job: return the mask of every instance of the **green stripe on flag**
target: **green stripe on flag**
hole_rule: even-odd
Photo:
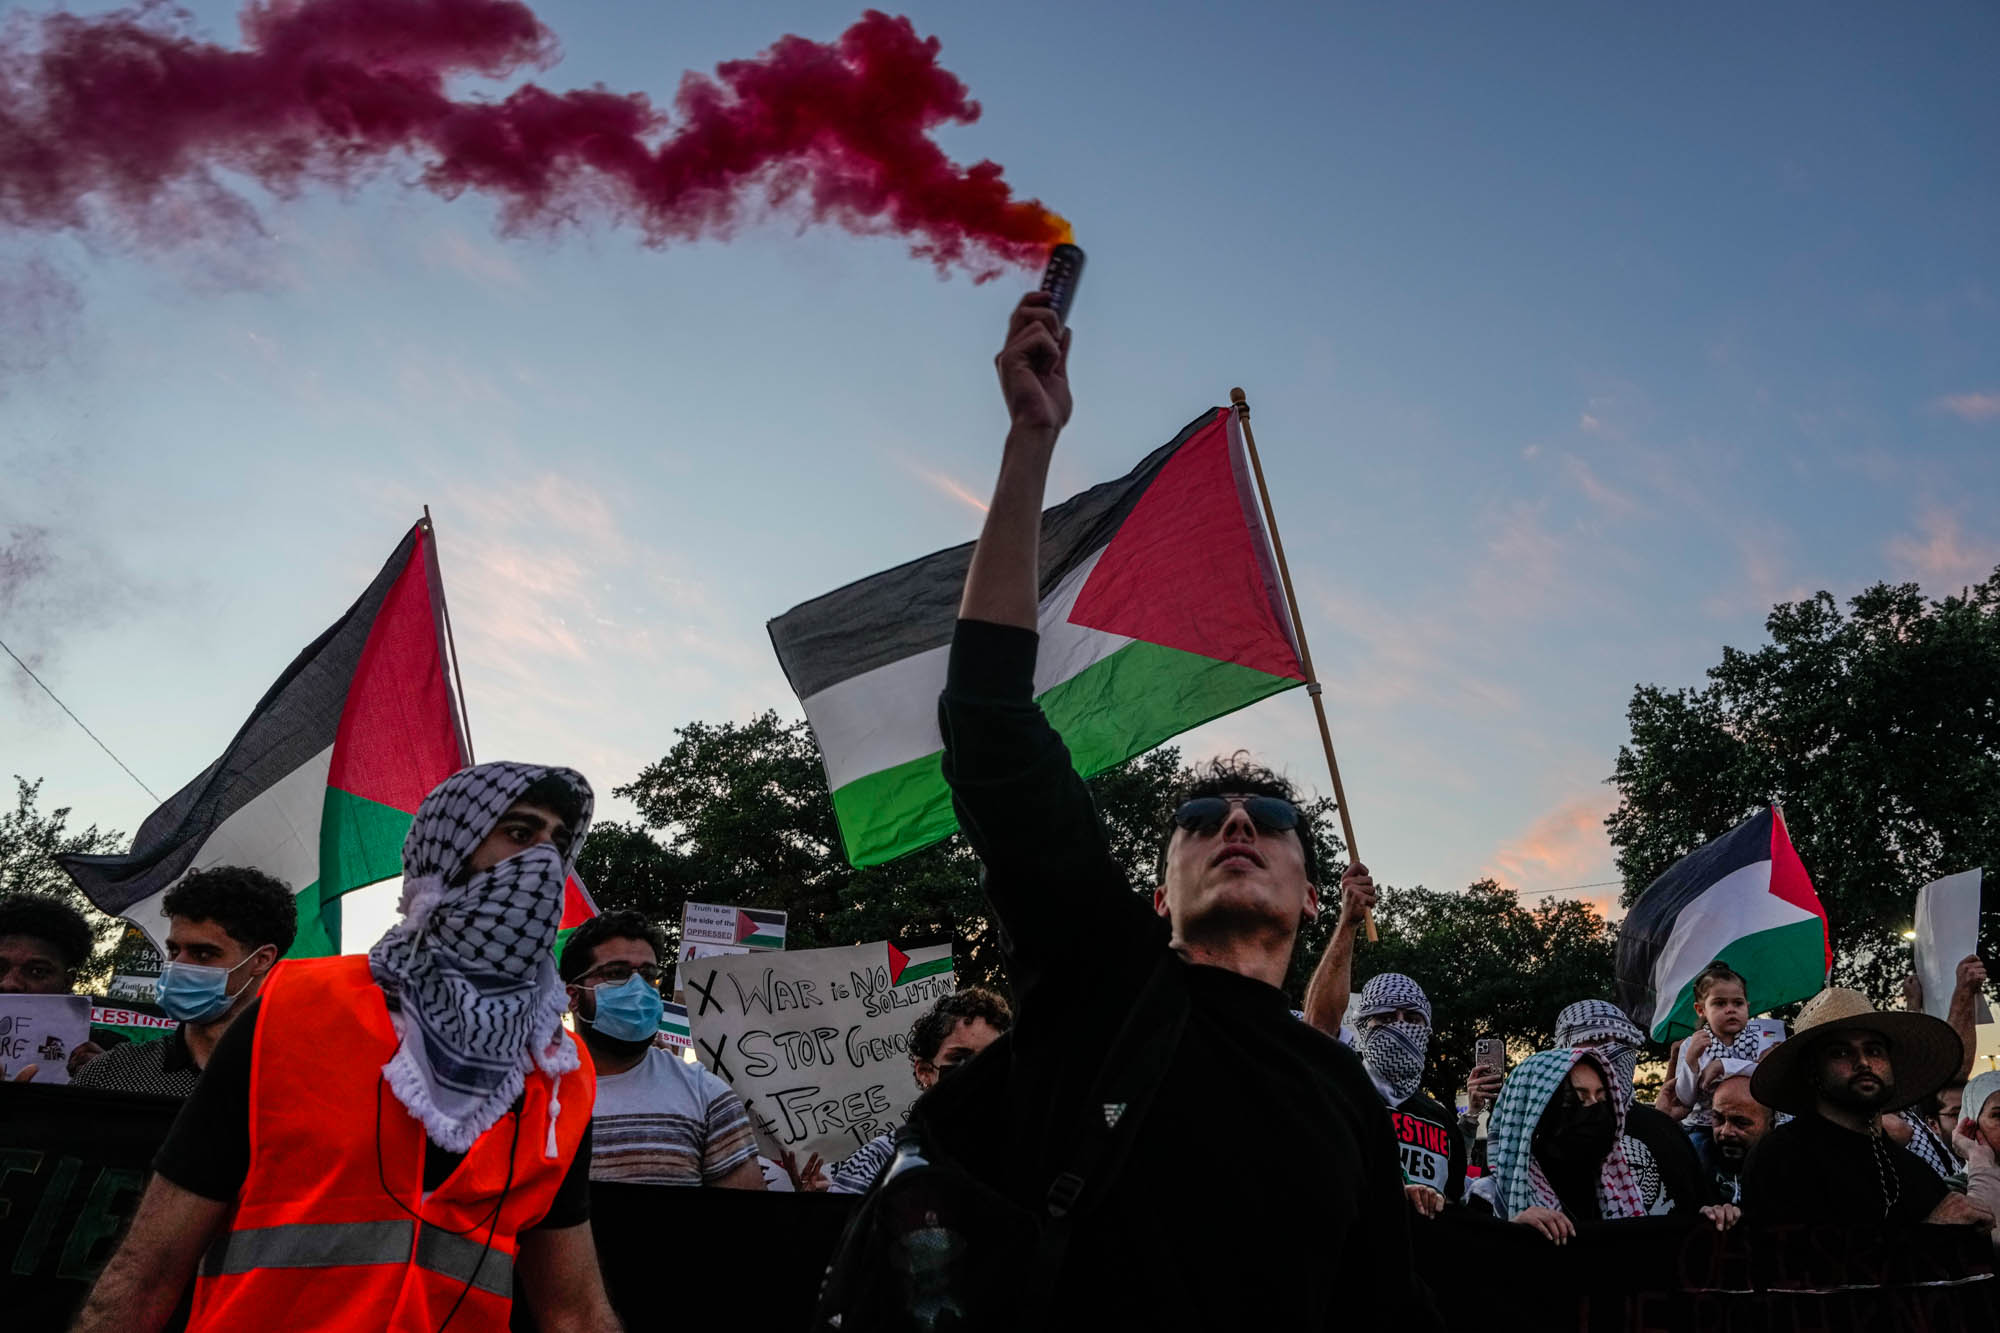
[[[1814,996],[1825,986],[1824,925],[1820,917],[1812,916],[1794,923],[1750,934],[1717,951],[1714,956],[1746,978],[1749,1013],[1756,1014]],[[1703,1022],[1694,1007],[1693,982],[1690,978],[1653,1032],[1654,1040],[1669,1041],[1693,1034]]]
[[[755,934],[741,940],[740,944],[748,948],[775,949],[782,948],[786,937],[782,935]]]
[[[1084,777],[1094,776],[1184,731],[1304,682],[1137,640],[1075,676],[1045,691],[1037,700],[1070,749],[1075,769]],[[948,836],[957,826],[940,766],[940,752],[902,763],[848,783],[832,794],[849,861],[858,867],[883,863]]]
[[[914,963],[905,968],[895,985],[900,986],[923,978],[951,972],[953,968],[953,958],[948,955],[925,963]]]
[[[331,956],[340,953],[340,897],[349,892],[402,874],[401,849],[414,818],[410,813],[328,786],[322,805],[319,846],[320,879],[297,893],[298,935],[287,957],[305,958]]]

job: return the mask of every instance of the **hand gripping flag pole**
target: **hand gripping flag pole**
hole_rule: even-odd
[[[1359,863],[1354,831],[1334,749],[1322,696],[1323,691],[1313,666],[1287,561],[1250,423],[1250,409],[1244,389],[1237,387],[1230,389],[1230,400],[1238,417],[1274,551],[1300,655],[1329,770],[1349,864]],[[1371,943],[1380,939],[1371,909],[1366,912],[1366,936]]]

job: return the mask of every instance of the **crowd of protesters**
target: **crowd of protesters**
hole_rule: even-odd
[[[517,1273],[542,1330],[615,1329],[589,1224],[589,1181],[912,1197],[946,1165],[994,1207],[1016,1210],[1006,1262],[1010,1323],[1059,1327],[1082,1321],[1114,1289],[1121,1324],[1157,1328],[1427,1327],[1432,1321],[1412,1248],[1448,1208],[1566,1244],[1581,1226],[1668,1214],[1720,1229],[1764,1221],[1933,1222],[1991,1229],[2000,1196],[2000,1073],[1970,1079],[1972,1014],[1986,974],[1975,957],[1960,965],[1950,1023],[1830,987],[1804,1005],[1786,1036],[1751,1021],[1744,976],[1719,960],[1696,979],[1700,1030],[1670,1051],[1653,1105],[1634,1095],[1649,1036],[1603,996],[1582,996],[1549,1018],[1552,1046],[1473,1073],[1462,1109],[1453,1089],[1427,1088],[1435,978],[1379,973],[1352,992],[1356,936],[1378,894],[1365,865],[1342,870],[1340,915],[1298,1010],[1280,988],[1322,882],[1309,817],[1286,780],[1239,757],[1200,769],[1163,831],[1157,886],[1135,895],[1061,737],[1035,703],[1041,510],[1054,442],[1069,413],[1066,332],[1039,295],[1016,309],[998,366],[1011,418],[997,489],[969,569],[940,705],[944,772],[996,921],[1010,996],[972,987],[940,999],[909,1033],[910,1076],[922,1093],[906,1125],[837,1162],[769,1160],[735,1091],[659,1044],[668,944],[658,925],[631,911],[594,917],[554,956],[563,888],[592,820],[591,786],[571,769],[491,762],[456,773],[422,802],[405,848],[402,918],[366,956],[286,962],[297,926],[290,888],[254,870],[219,865],[188,875],[170,892],[158,1004],[180,1026],[148,1044],[96,1037],[69,1056],[75,1085],[184,1098],[131,1227],[92,1291],[77,1328],[135,1333],[161,1326],[192,1286],[192,1327],[506,1327]],[[0,900],[0,992],[69,992],[92,952],[89,925],[53,898]],[[936,1240],[939,1212],[920,1210],[905,1256]],[[871,1262],[857,1227],[841,1263]]]

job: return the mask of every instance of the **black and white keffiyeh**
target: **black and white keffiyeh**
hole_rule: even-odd
[[[579,1067],[577,1051],[560,1027],[566,1001],[552,952],[562,911],[564,886],[588,830],[594,798],[587,780],[570,769],[491,761],[462,770],[435,788],[422,802],[405,843],[401,920],[369,952],[370,973],[383,991],[400,1035],[399,1048],[382,1070],[392,1092],[441,1149],[462,1153],[508,1111],[533,1068],[548,1076],[552,1088],[547,1153],[555,1155],[556,1086],[560,1075]],[[551,775],[568,784],[582,805],[566,854],[544,843],[484,871],[468,873],[468,859],[513,803],[535,783]]]
[[[1392,1104],[1399,1106],[1417,1093],[1424,1069],[1430,1032],[1431,1007],[1423,990],[1412,978],[1400,973],[1384,973],[1370,979],[1363,987],[1356,1007],[1361,1059],[1377,1083],[1387,1089]],[[1406,1009],[1422,1012],[1422,1024],[1398,1020],[1373,1025],[1365,1021],[1371,1016]]]
[[[1605,1055],[1617,1069],[1624,1087],[1629,1089],[1633,1086],[1638,1060],[1645,1043],[1645,1036],[1619,1006],[1607,1001],[1593,999],[1575,1002],[1561,1011],[1556,1022],[1555,1043],[1557,1048],[1595,1048]]]

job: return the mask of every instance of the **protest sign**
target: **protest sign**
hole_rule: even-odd
[[[71,1050],[89,1040],[91,1005],[87,997],[68,995],[0,994],[0,1080],[10,1080],[30,1063],[38,1067],[32,1082],[64,1085],[69,1082],[68,1060]]]
[[[814,1152],[827,1162],[840,1160],[871,1139],[902,1124],[917,1093],[907,1055],[908,1027],[938,998],[956,989],[949,944],[903,952],[884,941],[855,947],[710,958],[690,965],[685,973],[692,1034],[700,1060],[734,1087],[745,1103],[763,1151],[774,1159],[787,1150],[803,1161]]]
[[[177,1021],[166,1017],[156,1006],[118,1003],[107,998],[92,1001],[91,1022],[93,1027],[107,1028],[137,1042],[155,1040],[166,1036],[180,1025]]]
[[[155,999],[162,958],[160,953],[137,927],[128,923],[123,936],[114,951],[112,962],[114,974],[106,989],[107,996],[113,1000],[149,1003]]]
[[[1947,1019],[1955,987],[1958,962],[1977,953],[1982,871],[1976,868],[1936,880],[1920,889],[1914,914],[1913,967],[1922,987],[1923,1012],[1939,1019]],[[1991,1022],[1991,1014],[1982,995],[1976,1002],[1974,1018],[1977,1023]]]
[[[738,947],[748,950],[782,950],[785,945],[787,914],[783,911],[689,902],[684,905],[681,941],[684,950],[691,944]]]
[[[687,1010],[685,1005],[669,1001],[664,1005],[659,1031],[664,1037],[668,1046],[677,1052],[692,1049],[692,1041]]]

